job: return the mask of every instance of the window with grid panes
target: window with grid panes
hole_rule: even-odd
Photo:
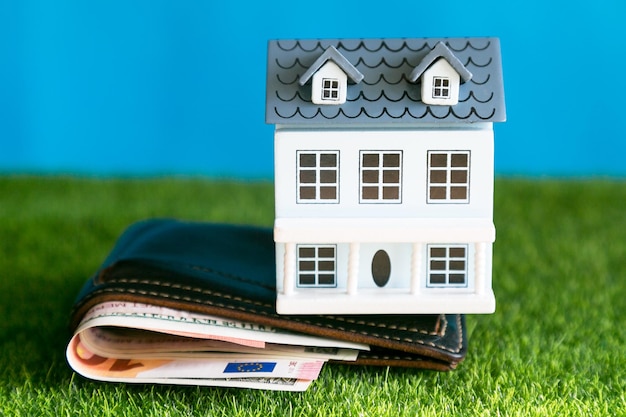
[[[467,287],[467,280],[468,249],[467,245],[428,245],[428,278],[427,287]]]
[[[339,151],[297,151],[297,203],[339,203]]]
[[[433,77],[432,98],[437,99],[445,99],[450,98],[450,82],[449,78],[445,77]]]
[[[361,151],[360,156],[360,203],[397,203],[401,202],[402,155],[402,151]]]
[[[330,101],[339,101],[339,79],[322,79],[322,99]]]
[[[427,156],[428,160],[428,194],[427,199],[428,203],[469,203],[469,199],[470,185],[469,181],[470,175],[470,151],[429,151]]]
[[[336,287],[336,245],[297,245],[297,287]]]

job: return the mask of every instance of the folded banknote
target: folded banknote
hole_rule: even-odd
[[[113,382],[186,384],[271,389],[296,391],[306,389],[312,380],[317,379],[324,363],[330,360],[355,361],[360,350],[370,350],[367,345],[300,334],[261,325],[140,303],[112,301],[96,305],[87,312],[69,344],[66,352],[68,362],[76,372],[88,378]]]

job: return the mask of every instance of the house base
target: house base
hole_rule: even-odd
[[[353,314],[364,315],[397,314],[490,314],[495,312],[495,297],[492,291],[481,294],[469,294],[465,293],[438,295],[399,293],[382,295],[378,292],[369,294],[363,291],[352,296],[345,293],[330,293],[321,291],[314,293],[294,293],[289,295],[281,294],[277,295],[276,309],[278,314],[295,315],[328,314],[349,315]]]

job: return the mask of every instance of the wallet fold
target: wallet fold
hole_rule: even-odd
[[[312,335],[368,344],[372,350],[361,353],[354,364],[366,365],[410,367],[443,371],[454,369],[465,357],[467,350],[464,314],[421,315],[278,315],[275,310],[276,288],[275,254],[272,229],[252,226],[190,222],[167,219],[151,219],[131,225],[121,236],[99,270],[85,283],[78,296],[71,313],[71,327],[75,330],[86,312],[95,305],[107,301],[138,302],[254,323]]]

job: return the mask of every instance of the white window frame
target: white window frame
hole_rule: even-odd
[[[451,82],[449,77],[437,76],[433,76],[432,83],[432,99],[449,99],[451,95]],[[438,81],[441,85],[436,85]],[[445,82],[448,85],[444,85]]]
[[[431,150],[427,152],[427,203],[432,204],[468,204],[470,201],[470,180],[471,158],[471,151],[467,150]],[[432,155],[445,155],[446,159],[445,165],[437,166],[432,165]],[[458,155],[465,156],[467,161],[466,166],[453,166],[453,157]],[[465,198],[458,198],[453,195],[461,189],[465,190]],[[433,190],[444,191],[444,197],[433,197]]]
[[[326,203],[334,204],[339,203],[339,164],[340,152],[337,150],[301,150],[296,152],[296,199],[297,203]],[[315,162],[314,166],[301,166],[301,155],[315,155]],[[322,155],[334,155],[335,159],[335,166],[322,166]],[[324,188],[334,188],[335,194],[334,198],[323,198]],[[313,190],[314,194],[314,198],[303,198],[302,193],[304,189]],[[314,175],[314,180],[303,178],[307,175]],[[324,176],[334,176],[334,181],[330,181]]]
[[[426,284],[427,288],[467,288],[469,285],[469,245],[465,244],[429,244],[427,247],[427,269]],[[463,283],[450,282],[453,275],[461,275],[465,278]],[[437,282],[433,283],[432,279],[434,275],[444,275],[444,282]],[[432,249],[446,252],[442,255],[433,256]],[[454,252],[463,249],[464,255],[460,256]],[[459,268],[461,261],[463,264],[463,268]]]
[[[402,202],[402,176],[403,154],[402,150],[360,150],[359,167],[359,200],[360,204],[379,203],[390,204]],[[377,166],[364,166],[364,159],[366,155],[378,155],[378,162]],[[398,166],[385,166],[385,155],[398,156]],[[377,198],[364,198],[364,194],[365,188],[377,189]],[[397,188],[397,198],[385,198],[385,194],[388,188]],[[377,178],[369,178],[365,182],[364,175],[375,175]],[[385,182],[394,178],[397,173],[397,181]]]
[[[335,78],[323,78],[321,85],[321,100],[325,101],[329,101],[336,102],[340,100],[341,96],[341,83],[339,79]],[[330,83],[330,85],[326,87],[326,83]],[[336,95],[333,98],[333,92]],[[328,94],[328,97],[325,95]]]
[[[296,278],[296,286],[299,288],[337,288],[337,246],[333,244],[298,244],[296,247],[296,265],[297,269]],[[332,283],[320,283],[320,276],[332,276]],[[314,281],[311,283],[301,283],[303,276],[312,276]],[[300,249],[311,250],[314,252],[312,256],[303,256]],[[327,255],[326,252],[332,249],[332,256]],[[312,268],[303,268],[304,265],[308,266],[312,264]],[[332,268],[328,269],[328,263],[332,263]]]

